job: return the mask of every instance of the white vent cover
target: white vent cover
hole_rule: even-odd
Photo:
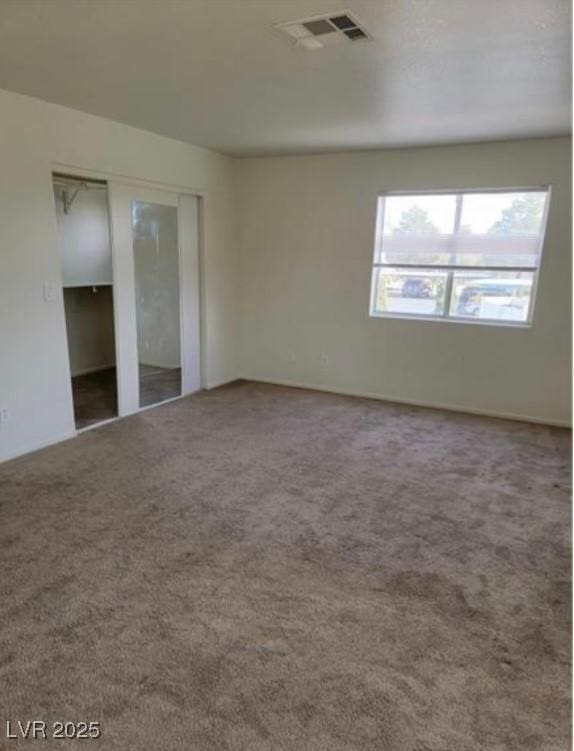
[[[372,39],[364,28],[349,11],[339,11],[334,13],[277,24],[275,28],[288,35],[295,44],[309,50],[320,49],[326,46],[343,42],[354,42]]]

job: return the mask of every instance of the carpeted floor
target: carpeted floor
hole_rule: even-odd
[[[117,392],[116,369],[114,367],[72,377],[75,424],[78,431],[117,416]],[[175,397],[181,394],[181,368],[162,368],[139,364],[139,394],[140,406],[149,406]]]
[[[181,368],[162,368],[155,366],[151,366],[139,363],[139,399],[141,407],[148,406],[170,399],[177,397],[181,394]]]
[[[99,741],[54,741],[57,749],[96,748],[115,751],[565,751],[569,744],[570,578],[569,432],[563,430],[245,382],[183,399],[106,426],[0,467],[0,589],[0,748],[36,746],[4,739],[4,720],[100,720],[104,737]]]
[[[112,367],[90,373],[86,373],[72,377],[72,386],[75,422],[76,429],[82,429],[117,416],[117,392],[116,369]]]

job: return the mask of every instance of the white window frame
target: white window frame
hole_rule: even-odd
[[[378,193],[376,208],[375,237],[373,259],[371,266],[371,288],[369,304],[369,317],[376,318],[456,323],[519,328],[528,328],[532,326],[539,275],[542,259],[552,188],[550,184],[541,186],[482,188],[446,188],[417,190],[385,191]],[[379,211],[380,200],[389,197],[456,195],[455,221],[453,235],[459,232],[462,210],[462,196],[474,193],[484,194],[543,192],[547,194],[541,225],[538,254],[538,263],[536,267],[502,267],[461,265],[411,264],[383,263],[377,260],[382,257],[382,251],[384,220],[384,211]],[[471,271],[527,272],[533,274],[533,278],[527,318],[523,321],[465,317],[449,315],[451,300],[453,278],[456,271],[460,272]],[[375,304],[377,292],[377,270],[382,268],[409,269],[423,272],[430,271],[442,271],[447,273],[443,314],[407,313],[376,311]]]

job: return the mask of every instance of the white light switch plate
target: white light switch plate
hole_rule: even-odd
[[[45,302],[49,303],[55,301],[56,297],[56,288],[54,283],[50,282],[44,282],[43,287],[43,294]]]

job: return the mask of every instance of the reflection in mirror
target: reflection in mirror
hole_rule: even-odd
[[[139,201],[132,201],[132,227],[134,258],[139,376],[139,407],[152,405],[181,395],[180,312],[178,229],[177,207]]]

